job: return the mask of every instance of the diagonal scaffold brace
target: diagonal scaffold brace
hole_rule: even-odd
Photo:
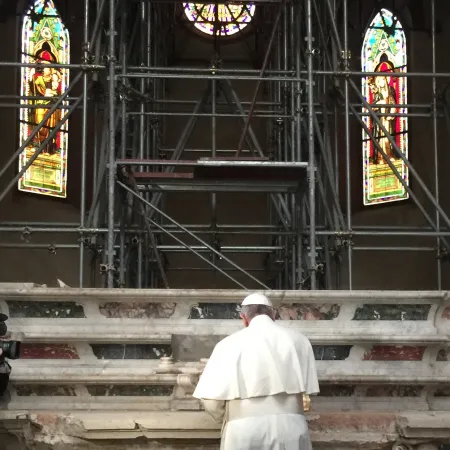
[[[142,197],[139,193],[120,181],[116,181],[119,186],[131,194],[141,202],[169,221],[178,228],[207,248],[213,253],[228,263],[237,270],[251,279],[264,289],[269,290],[271,289],[265,284],[220,252],[189,230],[153,204]],[[172,233],[152,219],[149,214],[145,213],[145,217],[151,225],[155,227],[175,240],[189,251],[196,255],[205,262],[228,278],[242,288],[247,289],[244,285],[234,278],[208,259],[206,258],[189,245],[178,238]]]
[[[152,228],[144,203],[142,202],[138,202],[141,214],[144,220],[145,225],[156,260],[161,277],[165,288],[169,289],[169,285],[162,261],[161,255],[158,249],[157,241],[152,229]],[[135,178],[130,170],[126,166],[122,166],[119,170],[123,180],[130,186],[134,194],[138,197],[140,196],[137,184]]]

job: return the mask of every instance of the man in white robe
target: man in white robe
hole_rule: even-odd
[[[227,337],[216,345],[199,381],[193,396],[202,400],[206,411],[217,421],[223,423],[222,431],[221,450],[312,450],[303,408],[303,394],[317,394],[319,390],[313,351],[309,340],[299,332],[277,325],[274,321],[276,311],[268,298],[261,294],[251,294],[242,302],[241,317],[246,328]]]

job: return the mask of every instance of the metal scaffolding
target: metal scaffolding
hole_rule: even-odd
[[[429,188],[380,121],[381,114],[369,105],[359,90],[361,77],[375,74],[359,72],[351,60],[349,41],[349,0],[252,0],[257,6],[253,29],[247,35],[254,34],[253,69],[222,62],[219,38],[210,37],[211,55],[210,63],[176,64],[174,27],[184,26],[181,4],[170,0],[84,0],[84,27],[81,64],[48,65],[68,68],[73,72],[71,85],[46,114],[65,107],[68,112],[27,164],[0,194],[0,202],[16,185],[18,180],[75,109],[81,109],[81,198],[79,223],[0,223],[0,232],[50,235],[57,232],[79,238],[71,244],[0,243],[0,248],[70,249],[79,251],[79,287],[90,287],[84,276],[87,252],[91,252],[93,268],[104,274],[104,287],[169,288],[168,272],[181,270],[216,271],[243,288],[250,286],[267,289],[326,289],[353,288],[354,251],[433,252],[437,258],[437,289],[441,289],[441,265],[449,253],[450,219],[439,203],[438,148],[438,125],[441,117],[449,125],[448,107],[437,92],[437,80],[450,78],[450,73],[436,73],[436,0],[430,0],[432,66],[429,72],[391,73],[395,77],[431,79],[430,104],[406,104],[407,116],[431,120],[433,136],[434,182]],[[393,170],[426,220],[427,227],[404,227],[354,226],[352,222],[351,149],[351,123],[365,130],[388,165]],[[270,218],[265,224],[221,224],[217,222],[218,192],[268,193]],[[167,192],[206,191],[211,199],[211,222],[206,224],[180,224],[165,211],[164,198]],[[406,164],[414,182],[414,189],[406,183],[362,119],[368,115],[386,135],[399,158]],[[204,90],[196,101],[168,98],[167,83],[171,80],[195,80]],[[218,120],[234,117],[241,127],[238,148],[223,149],[217,137]],[[187,148],[198,118],[209,118],[211,148]],[[165,146],[168,118],[173,117],[187,118],[175,147]],[[266,236],[266,245],[220,245],[221,236]],[[173,252],[190,252],[205,266],[173,267],[167,264]],[[358,237],[405,237],[410,245],[358,245]],[[243,267],[232,259],[242,253],[266,254],[265,266]],[[93,198],[87,201],[87,152],[93,152]],[[243,101],[235,89],[236,82],[252,82],[252,101]],[[21,108],[21,96],[10,95],[0,107]],[[1,178],[26,147],[27,142],[16,150],[0,173]],[[0,62],[0,70],[17,70],[25,64],[14,62]],[[264,122],[265,142],[253,128],[254,118]],[[71,97],[75,86],[81,84],[81,96]],[[184,160],[185,153],[200,155],[196,160]],[[428,245],[417,245],[415,238],[427,238]],[[94,140],[88,143],[87,130],[93,130]],[[343,190],[340,176],[346,177]]]

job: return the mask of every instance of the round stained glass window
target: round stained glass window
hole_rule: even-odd
[[[211,35],[228,36],[233,35],[244,29],[252,20],[255,10],[255,4],[249,4],[230,3],[224,4],[207,4],[185,3],[183,5],[185,13],[189,21],[200,31],[206,34]]]

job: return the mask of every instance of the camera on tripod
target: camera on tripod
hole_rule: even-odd
[[[0,361],[4,358],[13,359],[11,360],[18,359],[20,356],[20,342],[16,341],[0,341],[0,349],[4,352],[0,356]]]
[[[9,316],[0,313],[0,349],[2,350],[2,354],[0,356],[0,362],[5,358],[14,360],[20,358],[20,347],[21,343],[18,341],[11,341],[1,340],[1,337],[6,335],[7,329],[6,323],[5,323]]]
[[[5,359],[5,358],[13,360],[20,357],[20,341],[12,341],[2,340],[1,338],[5,336],[7,332],[7,327],[5,322],[9,317],[0,313],[0,350],[2,350],[0,357],[0,397],[4,394],[7,388],[11,371],[11,367]]]

